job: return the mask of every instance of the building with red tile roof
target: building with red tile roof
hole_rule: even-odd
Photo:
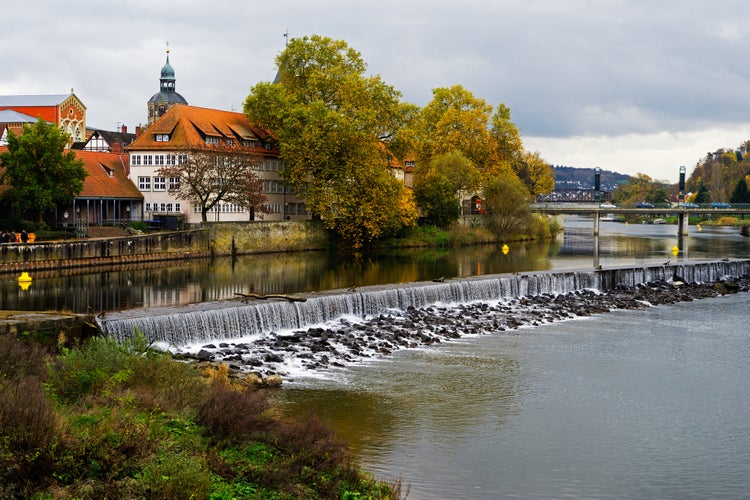
[[[200,210],[186,201],[178,199],[168,188],[171,180],[160,176],[157,171],[163,166],[176,165],[186,161],[190,154],[214,150],[219,146],[227,146],[260,160],[261,164],[257,174],[263,181],[267,213],[262,216],[266,220],[299,219],[310,218],[303,201],[285,187],[281,175],[283,165],[269,135],[264,131],[250,124],[244,114],[181,104],[176,104],[144,131],[126,149],[130,156],[130,178],[144,196],[144,217],[148,220],[155,220],[164,216],[179,215],[184,222],[195,223],[202,221]],[[242,221],[253,220],[254,211],[232,203],[220,203],[211,211],[210,220],[219,221]]]
[[[76,196],[69,206],[59,206],[54,217],[57,224],[66,224],[79,226],[106,225],[140,219],[143,203],[143,196],[137,188],[127,176],[128,155],[124,153],[115,153],[74,150],[77,159],[83,160],[84,167],[88,174],[84,181],[82,191]],[[8,184],[0,184],[0,196],[11,188]],[[7,147],[0,145],[0,153],[7,151]],[[0,176],[3,170],[0,166]]]

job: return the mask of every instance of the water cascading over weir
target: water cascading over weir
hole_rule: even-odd
[[[455,304],[492,301],[548,294],[556,295],[589,289],[605,292],[620,285],[631,286],[660,280],[670,281],[677,276],[687,283],[713,282],[728,276],[740,277],[750,274],[750,260],[733,260],[639,267],[616,268],[592,271],[536,272],[468,277],[437,282],[429,282],[361,287],[355,290],[340,290],[302,294],[306,301],[265,300],[246,303],[231,300],[196,304],[188,306],[129,310],[110,314],[99,323],[105,334],[122,341],[131,337],[136,330],[143,332],[149,341],[178,346],[229,339],[260,337],[276,332],[307,328],[346,316],[371,317],[393,310],[405,310],[411,307],[420,308],[436,304]]]

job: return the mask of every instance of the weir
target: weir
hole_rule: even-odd
[[[105,334],[122,341],[131,337],[136,330],[143,332],[150,342],[163,342],[171,346],[178,346],[229,339],[261,337],[276,332],[303,328],[348,316],[369,317],[378,315],[394,309],[420,308],[431,305],[494,301],[547,294],[555,295],[588,289],[605,292],[620,285],[631,286],[659,280],[670,281],[678,278],[689,283],[713,282],[728,276],[738,277],[750,274],[750,260],[728,260],[639,267],[627,267],[590,271],[541,272],[480,276],[448,280],[444,282],[423,282],[395,285],[362,287],[355,290],[341,290],[303,294],[307,300],[303,302],[273,301],[259,301],[246,304],[238,301],[207,302],[184,307],[152,309],[137,309],[108,314],[106,318],[99,320],[101,329]]]

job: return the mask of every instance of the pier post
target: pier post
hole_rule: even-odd
[[[678,236],[688,236],[688,230],[689,214],[683,210],[682,212],[678,214]]]

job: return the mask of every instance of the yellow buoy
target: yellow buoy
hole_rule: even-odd
[[[675,245],[672,249],[672,253],[675,255],[679,253],[679,249],[678,246]]]
[[[509,246],[506,244],[504,244],[501,248],[503,254],[506,255],[509,253]]]
[[[700,224],[697,225],[697,229],[700,233],[702,230],[702,228]]]
[[[17,279],[19,287],[23,290],[27,290],[31,284],[32,280],[31,276],[26,272],[22,272],[22,273]]]

